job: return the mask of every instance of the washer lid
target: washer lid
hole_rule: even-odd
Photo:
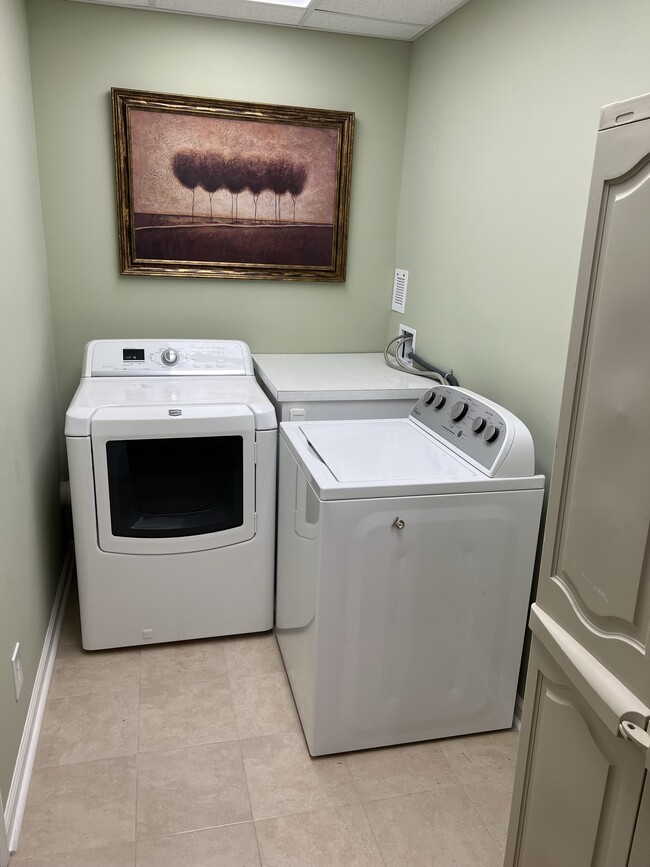
[[[300,430],[313,450],[338,482],[370,482],[431,479],[440,482],[482,477],[480,473],[406,419],[396,419],[377,422],[312,422],[300,426]]]

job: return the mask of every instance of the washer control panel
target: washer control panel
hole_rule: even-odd
[[[411,418],[415,419],[418,423],[444,440],[455,449],[489,472],[495,469],[498,461],[502,459],[502,448],[506,443],[508,431],[508,424],[504,415],[496,406],[461,388],[441,385],[434,387],[421,397],[411,413]]]
[[[95,340],[86,346],[83,368],[83,376],[139,376],[198,375],[253,375],[252,359],[249,347],[241,341],[215,340],[170,340],[136,339],[132,340]]]

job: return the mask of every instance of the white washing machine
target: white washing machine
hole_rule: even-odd
[[[382,353],[315,353],[311,354],[255,354],[253,358],[256,375],[265,392],[276,409],[278,421],[337,419],[407,417],[418,399],[427,391],[431,384],[426,378],[392,369],[386,363]]]
[[[97,340],[86,345],[81,382],[66,414],[65,429],[69,468],[83,645],[88,650],[268,630],[273,626],[274,553],[277,426],[274,409],[255,380],[249,347],[240,341],[130,340]]]
[[[407,419],[281,423],[280,441],[276,632],[310,752],[317,755],[507,728],[512,722],[543,495],[544,476],[534,474],[533,440],[523,423],[496,404],[458,387],[436,386],[420,399]]]

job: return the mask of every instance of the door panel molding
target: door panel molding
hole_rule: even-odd
[[[650,247],[645,236],[650,219],[650,118],[599,132],[579,272],[555,459],[550,489],[544,546],[541,561],[537,604],[581,643],[648,705],[650,701],[650,454],[647,431],[650,426],[650,402],[647,391],[647,371],[650,367],[650,343],[645,333],[650,307]]]
[[[573,867],[608,867],[627,864],[645,773],[640,752],[635,746],[613,734],[593,710],[589,696],[585,696],[568,677],[549,652],[552,641],[542,642],[534,635],[528,674],[528,695],[534,692],[533,700],[526,709],[515,782],[505,867],[547,867],[552,864],[569,864]]]

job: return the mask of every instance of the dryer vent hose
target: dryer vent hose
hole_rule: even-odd
[[[418,369],[405,364],[400,357],[400,350],[404,343],[411,339],[410,335],[399,335],[389,341],[384,350],[384,358],[387,365],[394,369],[415,375],[429,378],[437,382],[454,386],[458,386],[459,382],[451,369],[446,372],[432,364],[413,352],[408,352],[408,357],[422,369]],[[389,351],[394,344],[396,344],[392,356]]]

